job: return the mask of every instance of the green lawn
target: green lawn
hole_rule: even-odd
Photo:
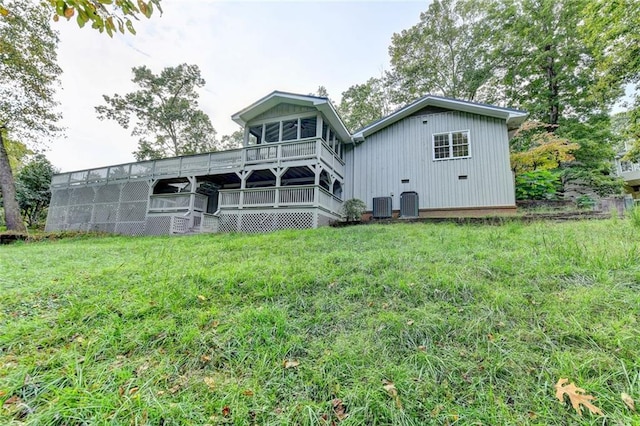
[[[406,224],[279,232],[265,235],[206,235],[187,237],[93,237],[0,246],[0,384],[0,424],[70,425],[289,424],[321,425],[452,424],[581,424],[640,425],[640,417],[623,404],[621,392],[640,401],[640,232],[624,219],[587,222],[459,226],[448,224]],[[555,400],[554,384],[565,377],[594,396],[604,416],[578,416],[569,404]]]

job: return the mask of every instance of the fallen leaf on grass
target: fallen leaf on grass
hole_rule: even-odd
[[[254,392],[252,390],[248,389],[247,389],[242,392],[242,394],[245,396],[250,397],[254,396]]]
[[[402,405],[396,388],[393,382],[387,380],[383,380],[382,383],[383,383],[383,387],[388,394],[394,399],[395,404],[398,409],[402,409]]]
[[[346,408],[341,399],[336,398],[332,400],[333,409],[335,414],[339,421],[341,421],[347,418],[349,416],[346,412]]]
[[[134,387],[129,390],[129,395],[133,395],[138,392],[139,388],[140,387]]]
[[[4,402],[3,407],[5,409],[10,409],[12,406],[17,405],[22,403],[22,399],[15,395],[9,398]]]
[[[560,378],[555,386],[556,390],[556,396],[560,402],[564,402],[564,394],[568,395],[572,406],[580,417],[582,414],[582,409],[579,405],[583,405],[593,414],[603,415],[602,411],[591,403],[590,401],[596,398],[592,396],[583,394],[586,392],[584,389],[576,387],[575,383],[571,383],[565,386],[563,385],[568,382],[568,379]]]
[[[283,363],[283,367],[286,369],[292,368],[296,368],[299,366],[300,362],[296,360],[284,360]]]
[[[627,407],[633,411],[636,411],[635,407],[635,403],[631,396],[623,392],[622,394],[621,392],[621,398]]]
[[[212,377],[206,377],[203,379],[205,383],[211,390],[215,389],[216,383],[215,384],[215,379]]]
[[[207,300],[205,296],[201,295],[198,295],[197,298],[201,301],[205,301]]]
[[[229,417],[230,415],[230,407],[228,406],[224,406],[222,409],[222,416],[225,417]]]

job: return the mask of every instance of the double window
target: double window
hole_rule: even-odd
[[[466,158],[470,157],[469,142],[469,131],[457,131],[453,132],[439,133],[433,135],[433,160],[439,160],[461,158]]]

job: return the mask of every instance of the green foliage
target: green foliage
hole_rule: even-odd
[[[576,204],[578,208],[583,209],[593,209],[596,204],[596,200],[595,200],[591,197],[587,195],[582,195],[576,199]]]
[[[510,157],[512,170],[516,173],[539,170],[551,170],[556,169],[562,164],[568,163],[576,159],[572,154],[579,146],[579,145],[557,135],[547,129],[547,126],[542,123],[533,121],[527,121],[516,131],[514,136],[510,141],[511,155]]]
[[[221,140],[217,147],[220,150],[227,150],[234,149],[242,147],[244,139],[244,133],[243,129],[239,129],[231,134],[222,136]]]
[[[16,176],[16,182],[17,198],[22,214],[29,226],[35,226],[43,223],[46,219],[46,210],[49,204],[51,196],[50,187],[52,177],[55,171],[53,166],[43,154],[36,154],[32,160],[22,167]]]
[[[203,424],[318,425],[326,418],[344,425],[407,425],[450,424],[523,425],[598,424],[633,425],[638,417],[619,400],[622,391],[636,398],[640,393],[637,366],[640,353],[637,317],[640,254],[633,226],[626,219],[614,225],[609,221],[472,226],[441,224],[397,224],[276,232],[266,235],[202,235],[184,238],[116,236],[13,244],[0,249],[0,346],[1,424],[59,425],[66,424],[160,425]],[[553,399],[553,384],[566,376],[595,397],[606,417],[577,416],[572,408]],[[332,400],[341,399],[350,417],[339,423]],[[402,410],[383,387],[383,380],[394,382]],[[298,360],[298,368],[283,369],[283,360]],[[22,404],[5,403],[15,394]]]
[[[626,114],[625,126],[622,130],[622,135],[631,146],[631,148],[625,156],[626,161],[640,162],[640,95],[636,95],[635,104]]]
[[[4,143],[11,169],[15,173],[23,166],[25,161],[33,152],[23,143],[3,138]]]
[[[631,209],[627,210],[627,214],[630,221],[633,226],[636,230],[640,230],[640,206],[636,205]]]
[[[329,98],[329,95],[327,90],[325,86],[321,85],[320,85],[317,90],[315,94],[312,94],[312,95],[320,97]]]
[[[389,79],[393,88],[394,102],[405,103],[427,94],[432,93],[460,99],[471,100],[475,99],[478,91],[491,77],[495,65],[490,54],[490,47],[486,42],[488,28],[484,20],[486,9],[474,5],[470,2],[450,0],[434,0],[429,6],[426,12],[421,13],[419,24],[393,35],[389,49],[391,68]]]
[[[585,9],[585,18],[584,23],[580,28],[595,54],[595,65],[600,72],[599,90],[612,85],[616,86],[622,83],[638,82],[640,78],[640,35],[637,30],[640,19],[640,2],[632,0],[622,0],[620,1],[598,1],[588,2]]]
[[[558,174],[548,170],[534,170],[517,174],[515,180],[516,199],[521,200],[533,200],[554,199],[561,184]]]
[[[77,24],[82,28],[87,23],[91,23],[91,27],[101,32],[105,31],[111,37],[118,31],[124,35],[126,29],[132,34],[136,34],[132,20],[138,20],[143,16],[150,19],[155,7],[162,13],[160,5],[161,0],[136,0],[120,0],[113,2],[113,0],[48,0],[42,4],[48,5],[54,11],[53,20],[58,21],[60,17],[69,20],[75,16]]]
[[[389,91],[386,87],[386,82],[382,79],[374,78],[370,78],[366,83],[352,86],[342,93],[342,98],[338,110],[346,126],[350,131],[354,131],[363,127],[391,113]]]
[[[15,182],[10,163],[9,152],[12,147],[4,140],[19,141],[29,146],[38,145],[44,139],[56,133],[60,130],[56,125],[60,115],[55,112],[55,89],[61,70],[57,64],[56,50],[58,38],[55,32],[51,29],[47,11],[36,2],[7,0],[0,9],[0,77],[0,190],[3,194],[6,224],[9,230],[24,231],[24,226],[15,196]]]
[[[182,64],[176,67],[166,67],[158,76],[145,66],[132,68],[134,76],[132,81],[139,86],[138,90],[122,96],[117,94],[112,97],[103,95],[106,105],[96,107],[99,119],[113,119],[125,129],[129,128],[133,117],[134,124],[132,135],[140,136],[138,150],[133,153],[137,160],[155,159],[216,151],[219,147],[215,131],[207,114],[198,108],[198,94],[195,89],[205,86],[205,81],[201,76],[199,68],[195,65]]]
[[[574,120],[563,120],[557,132],[559,136],[565,137],[579,144],[580,148],[574,152],[575,161],[567,165],[563,172],[563,179],[565,183],[572,181],[580,183],[589,187],[601,196],[622,194],[624,185],[622,179],[616,176],[613,169],[613,160],[615,156],[614,148],[620,144],[619,137],[612,132],[610,118],[606,115],[594,115],[585,121]]]
[[[598,98],[592,96],[591,89],[598,80],[598,73],[593,66],[593,53],[579,31],[580,23],[584,19],[583,10],[586,2],[574,1],[525,0],[517,2],[506,2],[498,0],[490,2],[489,24],[493,29],[491,42],[502,57],[501,68],[493,83],[504,96],[508,104],[527,110],[533,119],[552,125],[558,124],[561,118],[576,117],[582,118],[605,108],[622,93],[619,86],[612,86],[606,91],[601,92]]]
[[[345,217],[347,221],[360,221],[362,215],[366,209],[366,204],[362,200],[358,199],[349,199],[344,202],[342,210]]]

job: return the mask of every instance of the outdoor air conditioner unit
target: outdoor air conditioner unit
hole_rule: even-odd
[[[406,218],[407,217],[419,217],[419,200],[418,193],[412,191],[410,192],[405,192],[401,193],[400,200],[400,217]]]
[[[392,197],[373,197],[373,219],[389,218],[393,217],[392,216]]]

